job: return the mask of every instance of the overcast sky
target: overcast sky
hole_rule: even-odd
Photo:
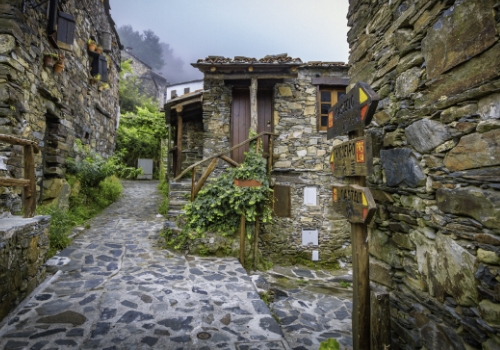
[[[348,61],[348,48],[346,36],[348,31],[347,22],[348,0],[140,0],[111,0],[111,14],[118,27],[129,23],[136,31],[152,30],[159,36],[161,41],[169,44],[174,54],[185,62],[183,69],[187,80],[195,76],[196,72],[189,64],[209,55],[217,55],[229,57],[242,56],[261,58],[268,54],[287,53],[291,56],[300,58],[304,61]]]

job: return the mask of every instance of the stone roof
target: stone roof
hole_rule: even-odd
[[[268,55],[263,58],[259,59],[242,56],[236,56],[233,58],[228,58],[221,56],[208,56],[207,58],[198,60],[196,64],[212,64],[210,65],[219,64],[253,64],[251,65],[260,64],[302,64],[301,58],[293,58],[289,56],[285,53],[286,54],[272,55]]]
[[[315,61],[309,61],[302,66],[305,67],[314,67],[323,68],[342,67],[349,67],[349,65],[343,62],[333,62]]]

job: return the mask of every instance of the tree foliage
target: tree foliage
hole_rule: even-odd
[[[133,55],[153,68],[160,70],[165,64],[163,57],[163,51],[158,36],[151,30],[145,30],[142,34],[138,31],[134,31],[131,25],[124,25],[118,29],[119,36],[124,46],[133,48]]]

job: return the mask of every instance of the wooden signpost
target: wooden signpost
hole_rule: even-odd
[[[371,150],[372,144],[371,137],[366,136],[360,138],[354,139],[334,147],[333,148],[330,158],[330,163],[333,174],[338,177],[353,176],[368,176],[372,171],[373,164],[372,149]]]
[[[351,224],[351,236],[353,271],[353,308],[352,312],[353,344],[354,350],[367,350],[371,349],[369,262],[367,224],[373,216],[376,208],[374,200],[368,188],[364,187],[366,183],[365,176],[370,175],[372,154],[370,139],[364,137],[364,128],[370,123],[379,101],[378,95],[365,83],[359,82],[330,109],[328,119],[327,139],[331,139],[337,136],[349,134],[349,141],[333,148],[330,161],[334,175],[351,177],[351,185],[337,185],[332,188],[332,196],[336,211],[347,217]]]

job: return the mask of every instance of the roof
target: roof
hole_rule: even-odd
[[[272,64],[285,64],[298,65],[302,64],[301,58],[293,58],[289,56],[285,53],[286,54],[272,55],[268,55],[263,58],[259,59],[242,56],[236,56],[233,58],[228,58],[221,56],[209,56],[204,59],[199,59],[195,65],[202,64],[216,65],[229,64],[247,64],[258,65],[265,64],[263,65]]]
[[[203,79],[196,79],[198,80],[194,80],[182,82],[173,84],[169,84],[168,87],[172,87],[180,85],[189,84],[189,83],[202,82],[205,80]]]
[[[164,108],[166,120],[167,123],[171,123],[177,116],[176,107],[182,107],[183,111],[183,118],[188,120],[194,117],[201,116],[202,110],[202,105],[204,90],[197,90],[197,91],[189,93],[183,95],[170,100],[164,105]]]
[[[152,70],[152,67],[150,66],[146,63],[140,59],[131,52],[124,49],[122,54],[122,56],[124,52],[125,54],[130,56],[141,63],[141,64],[145,65],[148,69]]]
[[[349,67],[349,65],[343,62],[334,62],[314,61],[310,61],[301,66],[303,67],[307,67],[324,68],[343,67]]]

